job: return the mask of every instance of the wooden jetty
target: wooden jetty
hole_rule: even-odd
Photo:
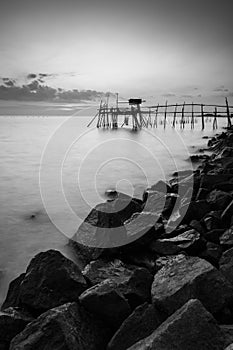
[[[199,118],[201,121],[201,127],[204,131],[206,121],[212,121],[213,129],[218,128],[218,118],[226,118],[228,128],[232,125],[233,113],[232,115],[233,106],[229,106],[227,97],[225,100],[225,105],[220,105],[200,104],[196,103],[168,104],[168,101],[163,105],[141,106],[144,101],[138,98],[132,98],[127,101],[119,102],[117,93],[116,100],[116,106],[109,106],[108,98],[106,102],[101,101],[96,114],[89,123],[88,127],[97,119],[96,128],[106,128],[117,129],[118,127],[131,126],[134,131],[143,128],[157,128],[159,123],[165,127],[169,123],[175,128],[177,124],[183,129],[186,124],[190,124],[192,130],[198,121]],[[124,108],[124,104],[128,104],[128,106]],[[123,105],[120,108],[119,105]]]

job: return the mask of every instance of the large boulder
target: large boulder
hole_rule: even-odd
[[[20,287],[23,280],[24,280],[25,274],[26,273],[22,273],[22,274],[10,282],[6,298],[2,305],[1,309],[4,310],[10,307],[15,307],[19,306],[20,303],[19,298]]]
[[[25,328],[27,324],[33,321],[33,317],[27,313],[22,310],[18,308],[11,307],[2,312],[0,312],[0,349],[3,350],[7,350],[9,349],[10,341],[19,333]]]
[[[17,306],[22,306],[27,308],[38,314],[56,306],[72,301],[77,301],[79,296],[84,290],[88,288],[88,285],[86,280],[77,266],[73,262],[62,255],[59,251],[53,250],[48,250],[48,251],[37,254],[31,261],[22,280],[18,289],[18,293]],[[10,287],[7,297],[6,302],[3,304],[4,308],[9,305],[9,301],[14,299],[14,294],[12,297],[11,293],[15,294],[15,288]]]
[[[130,311],[144,302],[151,300],[151,285],[153,278],[147,269],[136,267],[133,269],[123,268],[122,271],[118,270],[119,271],[118,275],[103,281],[86,290],[80,297],[81,303],[89,310],[98,315],[102,318],[109,321],[113,327],[119,326],[124,319],[129,315]]]
[[[74,302],[72,303],[68,303],[52,309],[44,313],[31,323],[19,334],[11,341],[10,350],[69,350],[73,349],[86,350],[99,350],[105,348],[110,336],[109,331],[103,324],[103,323],[95,318],[78,304]]]
[[[201,177],[200,183],[200,187],[203,187],[208,189],[212,189],[216,187],[216,185],[217,185],[223,182],[226,182],[233,178],[233,175],[231,174],[203,174]]]
[[[173,239],[159,239],[157,240],[156,240],[150,244],[149,249],[150,251],[160,255],[173,255],[177,254],[182,250],[171,240]]]
[[[212,190],[208,195],[206,200],[211,206],[214,210],[220,210],[226,208],[232,200],[232,196],[228,193],[220,190]]]
[[[175,350],[173,349],[182,350],[224,350],[224,338],[220,328],[215,320],[212,316],[203,306],[198,300],[190,300],[158,327],[151,335],[135,344],[127,350]]]
[[[216,315],[222,311],[227,306],[231,305],[233,301],[233,288],[229,281],[211,264],[203,259],[196,257],[186,257],[180,261],[165,265],[165,266],[156,273],[152,286],[152,301],[156,307],[170,315],[191,298],[198,298],[203,304],[212,314]]]
[[[221,217],[222,221],[223,222],[227,224],[228,225],[230,224],[232,216],[233,216],[233,202],[232,200],[222,213]]]
[[[107,350],[125,350],[132,345],[151,334],[163,321],[164,319],[163,317],[153,305],[145,303],[136,308],[133,312],[122,324],[110,341],[108,345]]]
[[[220,260],[219,265],[220,270],[222,273],[231,283],[233,286],[233,248],[230,249],[224,252]]]
[[[233,226],[232,226],[224,232],[220,237],[220,244],[226,249],[228,249],[232,247],[233,245]]]

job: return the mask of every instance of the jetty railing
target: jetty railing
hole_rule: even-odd
[[[165,127],[169,123],[175,128],[178,123],[182,129],[186,124],[190,124],[192,130],[198,121],[199,118],[201,121],[201,127],[204,131],[206,121],[210,118],[212,121],[213,129],[218,128],[218,118],[226,118],[228,128],[232,125],[233,111],[233,106],[229,106],[228,99],[225,97],[225,105],[219,105],[192,103],[180,103],[170,104],[166,103],[162,105],[159,104],[155,105],[141,107],[140,103],[131,104],[129,107],[119,107],[118,95],[117,97],[117,102],[115,107],[109,106],[110,103],[101,101],[96,114],[92,119],[87,126],[89,127],[95,120],[97,117],[97,122],[96,124],[97,128],[109,128],[116,129],[119,127],[127,126],[131,125],[133,130],[150,127],[153,128],[157,128],[159,123]]]

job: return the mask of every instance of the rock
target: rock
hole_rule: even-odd
[[[222,222],[226,223],[226,225],[229,225],[231,221],[231,219],[233,215],[233,202],[232,200],[222,213],[221,218]]]
[[[206,240],[213,243],[220,244],[220,237],[224,232],[226,230],[222,229],[215,229],[204,233],[203,236]]]
[[[105,348],[110,336],[109,331],[103,324],[102,322],[97,320],[81,306],[74,302],[72,303],[68,303],[52,309],[39,316],[36,320],[32,322],[19,334],[13,339],[10,346],[10,350],[51,350],[69,350],[73,349],[86,350],[99,350]]]
[[[221,330],[213,317],[202,305],[199,300],[194,300],[192,299],[185,304],[157,328],[151,335],[135,344],[127,350],[172,350],[176,349],[183,350],[222,350],[224,346],[224,339]]]
[[[189,224],[189,226],[201,234],[204,234],[206,231],[201,222],[196,220],[192,220]]]
[[[216,189],[219,190],[226,192],[230,192],[233,191],[233,183],[231,183],[227,181],[228,182],[223,182],[216,185]]]
[[[216,174],[211,175],[207,174],[203,174],[201,177],[200,183],[200,187],[205,187],[203,188],[211,189],[215,188],[216,185],[221,183],[223,182],[230,181],[228,180],[232,179],[232,174]]]
[[[186,255],[184,254],[180,254],[176,255],[170,256],[159,257],[156,261],[156,267],[157,271],[158,271],[164,267],[166,265],[171,265],[175,262],[179,262],[183,261],[186,257]]]
[[[233,248],[231,248],[223,253],[219,263],[219,267],[221,272],[231,283],[233,286]]]
[[[151,334],[163,321],[163,318],[153,305],[145,303],[136,308],[133,312],[122,324],[110,341],[108,345],[107,350],[125,350],[132,345]]]
[[[222,151],[220,152],[218,156],[219,158],[226,157],[232,157],[233,155],[233,148],[231,147],[224,147]]]
[[[173,255],[178,254],[181,250],[178,246],[168,239],[159,239],[155,241],[151,243],[151,244],[149,247],[150,251],[157,254],[162,255]]]
[[[113,209],[115,213],[117,213],[123,222],[129,219],[134,213],[143,211],[142,210],[142,205],[139,204],[138,200],[136,200],[133,198],[129,197],[129,196],[122,193],[119,193],[117,197],[113,202]]]
[[[207,231],[218,230],[216,229],[221,229],[223,225],[222,224],[221,215],[221,211],[212,211],[205,215],[205,216],[202,220],[203,224],[205,227]]]
[[[152,300],[150,291],[153,278],[147,269],[137,267],[131,268],[133,269],[127,268],[122,269],[117,276],[105,280],[84,292],[80,297],[81,303],[88,309],[109,321],[114,326],[118,326],[129,314],[132,309],[144,302]]]
[[[25,277],[25,273],[22,274],[12,281],[10,282],[6,298],[2,305],[1,310],[4,310],[10,307],[16,307],[20,304],[19,300],[19,296],[20,286]]]
[[[190,223],[190,221],[195,220],[200,221],[209,211],[210,213],[211,207],[209,203],[208,203],[204,200],[196,200],[198,201],[193,201],[182,206],[180,212],[183,217],[182,223]]]
[[[172,212],[177,200],[179,200],[179,196],[178,194],[170,193],[166,195],[166,199],[163,211],[162,212],[162,217],[166,219],[168,219],[170,216]]]
[[[165,182],[161,180],[158,181],[158,182],[150,187],[150,190],[160,192],[167,193],[171,193],[171,187],[169,183],[167,182]]]
[[[220,244],[226,249],[228,249],[233,246],[233,226],[231,227],[224,232],[220,237]]]
[[[123,261],[127,264],[131,264],[148,269],[149,272],[154,275],[157,270],[156,266],[156,262],[157,256],[153,253],[150,252],[146,249],[142,249],[144,250],[132,252],[128,252],[124,255],[121,256],[122,261]]]
[[[225,350],[233,350],[233,343],[231,344],[224,349]]]
[[[200,300],[207,309],[209,311],[214,315],[221,311],[224,307],[231,304],[233,300],[233,287],[217,269],[208,262],[197,257],[187,257],[179,262],[175,262],[169,265],[166,265],[155,274],[151,292],[153,304],[161,310],[170,315],[191,298],[196,298]]]
[[[73,262],[62,255],[59,251],[53,250],[48,250],[48,251],[37,254],[31,261],[27,268],[26,273],[19,286],[18,302],[18,306],[24,306],[37,314],[39,314],[51,308],[65,303],[65,302],[78,300],[79,295],[88,287],[87,281],[86,281],[78,267]],[[7,296],[7,299],[11,299],[11,296]]]
[[[220,245],[211,242],[207,242],[206,250],[205,250],[198,256],[208,261],[209,262],[214,266],[218,268],[219,266],[219,261],[221,257],[222,253],[222,249]]]
[[[209,204],[211,205],[212,209],[217,210],[221,210],[227,207],[232,200],[232,196],[229,193],[218,190],[214,190],[210,192],[206,199]]]
[[[205,242],[201,237],[200,233],[193,229],[191,229],[175,237],[165,240],[163,240],[172,243],[177,246],[180,250],[185,250],[189,254],[195,254],[205,249]],[[177,253],[176,251],[174,254]]]
[[[220,328],[223,334],[225,340],[225,344],[223,345],[227,346],[233,343],[233,325],[220,325]]]
[[[23,311],[18,308],[15,308],[11,307],[6,309],[5,308],[5,312],[0,312],[0,349],[2,350],[9,349],[10,341],[19,333],[24,329],[29,322],[33,321],[33,318],[29,315]]]
[[[83,269],[86,265],[92,261],[103,257],[115,255],[111,248],[109,249],[90,247],[83,245],[76,241],[77,237],[75,233],[75,236],[71,239],[69,239],[68,246],[72,249],[75,256],[78,262],[78,265]]]

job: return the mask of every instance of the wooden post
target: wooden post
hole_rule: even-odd
[[[156,110],[154,122],[154,127],[156,127],[157,129],[158,124],[158,120],[157,119],[158,115],[159,103],[156,108]]]
[[[182,107],[182,112],[181,121],[180,128],[184,128],[184,122],[185,124],[184,115],[185,101]]]
[[[230,127],[231,127],[231,120],[229,108],[228,101],[227,97],[225,98],[226,102],[226,110],[228,123],[227,126]]]
[[[166,126],[167,112],[167,101],[166,101],[164,115],[164,130]]]
[[[215,107],[214,117],[213,126],[213,130],[217,129],[217,108]]]
[[[202,103],[201,106],[201,111],[202,125],[202,129],[203,131],[205,127],[204,114],[204,107]]]
[[[174,129],[175,127],[176,120],[177,108],[177,103],[176,103],[174,111],[173,124]]]
[[[191,129],[195,128],[194,127],[194,110],[193,101],[192,103],[191,118]]]

